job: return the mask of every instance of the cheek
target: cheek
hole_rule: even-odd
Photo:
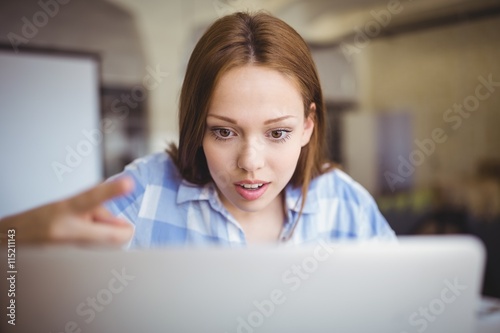
[[[203,149],[207,162],[209,168],[212,173],[212,169],[217,168],[219,163],[221,159],[220,152],[217,148],[213,143],[211,143],[209,138],[203,140]]]
[[[296,142],[282,145],[283,147],[279,148],[277,152],[270,154],[269,158],[271,162],[275,169],[279,169],[285,172],[290,170],[294,171],[301,151],[300,140],[296,140]]]
[[[229,172],[234,165],[234,163],[230,157],[230,151],[227,149],[222,149],[220,145],[214,144],[211,142],[209,137],[208,140],[203,140],[203,148],[210,174],[219,187],[230,182],[230,172]]]

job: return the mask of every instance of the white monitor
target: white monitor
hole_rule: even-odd
[[[1,154],[0,173],[0,217],[31,208],[48,202],[66,197],[99,182],[102,178],[103,163],[100,132],[99,59],[95,56],[57,52],[21,51],[16,53],[12,50],[0,49],[0,150]]]
[[[67,248],[20,248],[11,267],[12,273],[5,269],[10,279],[0,279],[0,290],[13,290],[15,294],[0,296],[0,308],[9,312],[0,323],[0,332],[15,328],[19,332],[174,332],[247,333],[364,332],[417,333],[472,333],[475,326],[475,310],[478,303],[484,265],[484,249],[479,241],[463,236],[459,237],[400,238],[399,243],[337,244],[316,243],[301,247],[254,247],[246,249],[210,248],[168,249],[128,252]],[[8,263],[5,250],[0,256],[0,262]]]

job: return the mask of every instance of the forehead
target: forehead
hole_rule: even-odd
[[[228,109],[237,110],[245,110],[253,113],[257,110],[262,109],[272,109],[279,113],[283,113],[287,110],[303,110],[303,104],[302,95],[298,86],[294,80],[274,69],[262,66],[252,65],[248,65],[234,68],[223,74],[216,85],[211,101],[209,109],[209,114],[215,112],[222,112]]]

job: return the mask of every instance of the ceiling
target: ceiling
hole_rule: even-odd
[[[214,20],[214,7],[219,15],[233,11],[249,9],[251,10],[264,9],[281,18],[291,25],[311,44],[334,44],[356,33],[355,27],[362,29],[371,21],[376,20],[373,12],[378,13],[385,12],[390,14],[390,23],[382,29],[384,33],[395,33],[404,27],[413,26],[423,27],[452,19],[466,19],[482,15],[498,14],[500,10],[500,0],[343,0],[247,0],[190,0],[197,8],[197,20],[201,25],[208,24]],[[113,0],[117,1],[128,1],[126,0]],[[158,0],[148,0],[153,2]]]

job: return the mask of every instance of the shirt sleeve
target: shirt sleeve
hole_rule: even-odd
[[[374,199],[370,196],[361,207],[360,217],[361,223],[361,233],[363,238],[365,238],[376,241],[385,241],[394,242],[397,240],[396,235],[384,217],[379,210],[377,205]]]

